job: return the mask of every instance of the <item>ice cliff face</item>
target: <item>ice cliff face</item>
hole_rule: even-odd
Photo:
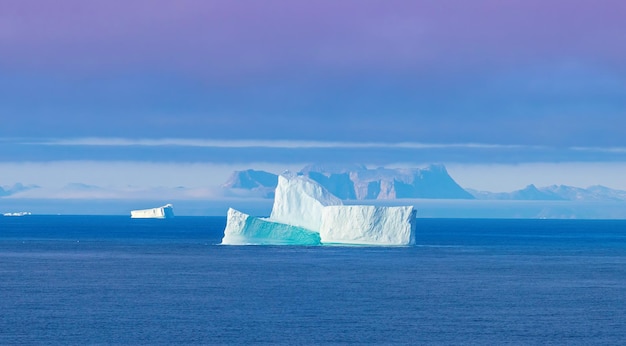
[[[415,243],[415,211],[413,206],[393,207],[343,205],[340,199],[330,193],[318,183],[303,176],[279,176],[272,213],[268,219],[256,218],[232,209],[228,211],[227,223],[222,244],[235,245],[251,244],[294,245],[343,244],[374,245],[409,245]]]
[[[412,206],[392,207],[366,206],[353,206],[330,206],[323,209],[322,224],[319,231],[322,243],[336,243],[372,245],[402,245],[415,244],[415,211]]]

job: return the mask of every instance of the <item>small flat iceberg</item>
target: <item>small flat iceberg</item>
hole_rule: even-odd
[[[6,212],[8,213],[3,213],[3,216],[15,216],[17,217],[22,216],[33,215],[29,212]]]
[[[281,175],[278,179],[273,208],[269,218],[257,218],[231,208],[227,215],[227,223],[222,241],[224,245],[363,245],[398,246],[415,244],[416,212],[413,206],[390,207],[363,205],[353,205],[345,206],[340,199],[330,193],[318,183],[304,176],[291,176]]]
[[[131,218],[150,218],[159,219],[172,218],[174,217],[173,208],[173,204],[167,204],[160,207],[148,209],[136,210],[131,210]]]

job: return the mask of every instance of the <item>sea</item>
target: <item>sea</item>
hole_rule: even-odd
[[[315,345],[352,344],[425,345],[620,345],[626,341],[626,220],[481,219],[418,219],[417,244],[409,247],[301,246],[219,246],[225,224],[225,217],[180,217],[162,220],[131,219],[127,216],[32,216],[0,217],[0,345],[231,345],[254,344]]]

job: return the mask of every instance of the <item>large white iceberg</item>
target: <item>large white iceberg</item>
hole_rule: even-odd
[[[340,199],[330,193],[318,183],[303,176],[289,176],[281,175],[278,179],[273,208],[269,218],[259,218],[248,215],[233,209],[229,209],[222,244],[229,245],[261,244],[268,245],[309,245],[332,244],[370,245],[410,245],[415,243],[415,210],[413,206],[390,207],[353,205],[345,206]]]

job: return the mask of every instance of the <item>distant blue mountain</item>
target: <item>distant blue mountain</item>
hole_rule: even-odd
[[[336,196],[346,200],[362,200],[414,198],[453,199],[475,199],[473,195],[467,192],[452,179],[443,165],[432,165],[422,169],[391,169],[383,168],[369,169],[361,165],[339,166],[311,165],[305,167],[298,173],[318,182]],[[267,172],[251,170],[236,171],[222,187],[228,188],[247,189],[259,191],[264,191],[275,188],[277,179],[276,175]]]
[[[469,189],[467,190],[471,193],[478,199],[489,200],[566,200],[563,197],[551,191],[547,191],[542,189],[538,189],[535,185],[531,184],[520,190],[509,192],[496,193],[484,191],[477,191]]]
[[[468,190],[475,198],[483,200],[560,200],[583,201],[626,201],[626,191],[617,190],[598,185],[587,188],[582,188],[564,185],[554,185],[538,188],[534,185],[529,185],[525,188],[511,192],[504,192],[496,193],[485,191]]]
[[[248,169],[243,171],[237,171],[233,172],[227,181],[222,186],[229,189],[240,189],[253,191],[261,197],[270,198],[274,198],[274,191],[277,185],[278,180],[278,176],[275,174],[259,170]]]
[[[29,190],[40,187],[36,185],[24,185],[21,183],[17,183],[12,186],[8,187],[0,187],[0,197],[4,196],[8,196],[21,192]]]

